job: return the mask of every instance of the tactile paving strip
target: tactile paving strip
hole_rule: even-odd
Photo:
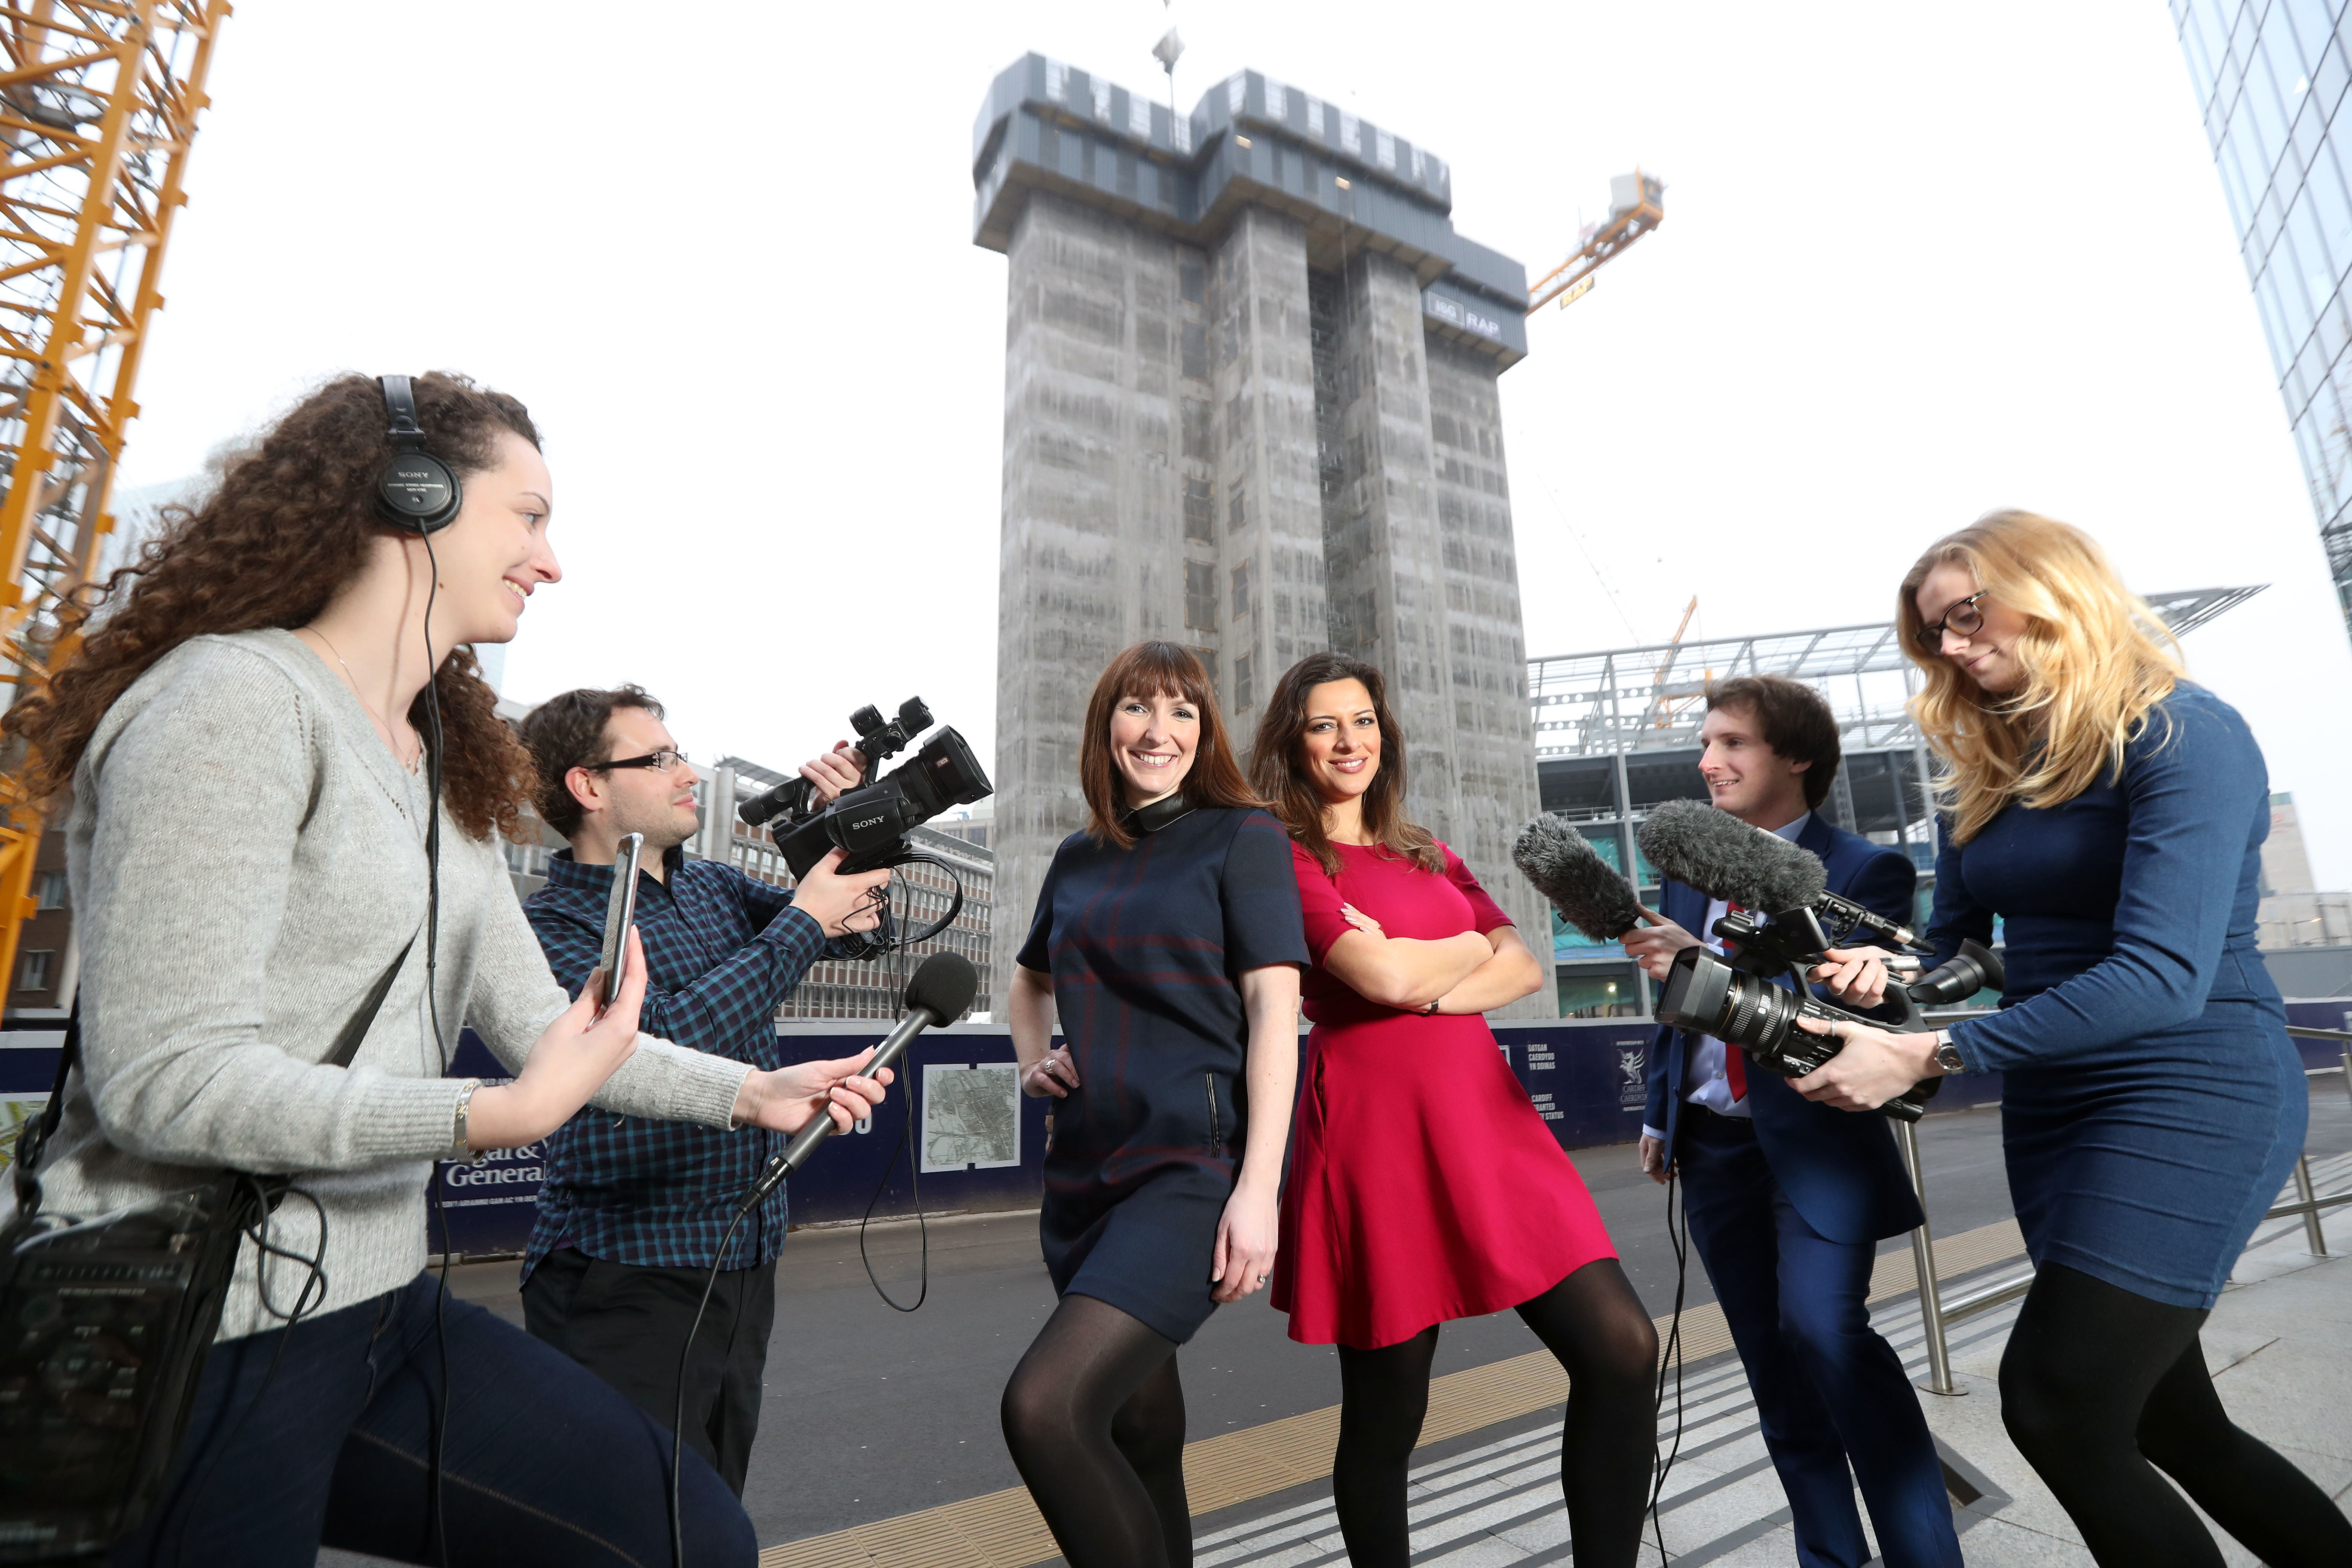
[[[759,1568],[1030,1568],[1056,1557],[1058,1550],[1025,1489],[1014,1488],[763,1550]],[[1339,1434],[1339,1406],[1333,1405],[1188,1444],[1184,1458],[1188,1496],[1196,1515],[1265,1497],[1328,1474]],[[1421,1442],[1424,1447],[1564,1403],[1569,1381],[1554,1357],[1541,1350],[1433,1379]],[[1936,1242],[1938,1275],[1947,1279],[2023,1254],[2022,1237],[2013,1218]],[[1709,1303],[1684,1311],[1681,1328],[1684,1360],[1694,1363],[1732,1348],[1720,1308]],[[1908,1294],[1916,1287],[1912,1255],[1906,1247],[1880,1257],[1873,1271],[1871,1301]],[[1669,1322],[1660,1318],[1656,1324],[1663,1341]]]

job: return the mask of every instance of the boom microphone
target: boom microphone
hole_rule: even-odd
[[[1664,876],[1706,894],[1768,915],[1803,908],[1846,933],[1864,929],[1906,947],[1917,945],[1913,931],[1852,900],[1825,891],[1826,869],[1816,857],[1778,836],[1755,827],[1726,812],[1700,801],[1676,800],[1662,804],[1641,824],[1636,835],[1643,853]]]
[[[919,1033],[960,1017],[977,994],[979,980],[974,965],[957,953],[940,952],[919,964],[904,992],[906,1013],[858,1075],[869,1077],[894,1064]],[[823,1110],[794,1136],[784,1151],[772,1159],[738,1206],[745,1214],[761,1205],[781,1182],[804,1163],[818,1145],[837,1130],[829,1110]]]
[[[1548,813],[1528,824],[1514,845],[1513,858],[1521,872],[1568,923],[1593,941],[1614,942],[1642,921],[1643,911],[1625,879],[1603,859],[1587,838]]]

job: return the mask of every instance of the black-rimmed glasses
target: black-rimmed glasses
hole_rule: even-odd
[[[644,768],[660,772],[668,772],[691,764],[686,752],[674,750],[662,750],[635,757],[583,765],[590,771]]]
[[[1982,627],[1984,619],[1977,603],[1990,591],[1981,590],[1949,605],[1940,621],[1922,627],[1918,635],[1921,645],[1929,654],[1940,654],[1943,637],[1947,629],[1964,638],[1971,637]]]

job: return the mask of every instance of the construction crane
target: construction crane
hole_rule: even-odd
[[[1632,174],[1612,177],[1611,210],[1604,222],[1586,226],[1579,237],[1579,249],[1529,289],[1528,315],[1557,299],[1563,309],[1592,288],[1596,271],[1663,223],[1663,182],[1637,168]]]
[[[1675,726],[1687,704],[1704,695],[1704,684],[1695,688],[1686,683],[1678,688],[1668,685],[1681,647],[1700,603],[1695,594],[1686,606],[1681,619],[1660,660],[1642,727],[1666,729]],[[1705,679],[1711,679],[1711,670]]]
[[[204,86],[228,0],[0,0],[0,677],[13,703],[72,651],[58,617],[71,593],[91,577],[113,520],[108,509],[151,317],[163,302],[157,285],[198,116],[208,101]],[[0,996],[15,985],[18,934],[37,906],[30,889],[42,828],[41,813],[24,785],[31,761],[19,746],[0,756]]]

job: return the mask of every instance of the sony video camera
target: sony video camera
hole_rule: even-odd
[[[846,875],[902,865],[919,858],[908,844],[908,832],[954,805],[974,803],[992,794],[992,785],[965,740],[951,727],[942,727],[902,766],[813,811],[809,781],[796,777],[740,805],[738,816],[747,826],[759,826],[785,816],[771,832],[796,881],[835,847],[845,852],[839,869]],[[886,723],[877,709],[868,705],[850,716],[871,777],[881,763],[903,751],[933,721],[929,710],[918,696],[901,704],[895,719]]]
[[[1805,975],[1837,942],[1825,931],[1813,907],[1803,906],[1759,920],[1744,910],[1717,921],[1713,933],[1724,940],[1727,956],[1721,957],[1699,945],[1677,952],[1666,975],[1656,1016],[1663,1024],[1715,1037],[1747,1050],[1750,1062],[1787,1078],[1804,1077],[1828,1062],[1842,1048],[1836,1038],[1801,1030],[1796,1020],[1851,1021],[1896,1034],[1928,1030],[1921,1006],[1947,1006],[2005,984],[2002,965],[1995,953],[1970,939],[1949,962],[1906,984],[1890,981],[1886,994],[1901,1014],[1892,1021],[1837,1008],[1813,997]],[[1916,1121],[1941,1082],[1929,1078],[1880,1108],[1890,1117]],[[1775,983],[1783,975],[1793,976],[1793,989]]]

